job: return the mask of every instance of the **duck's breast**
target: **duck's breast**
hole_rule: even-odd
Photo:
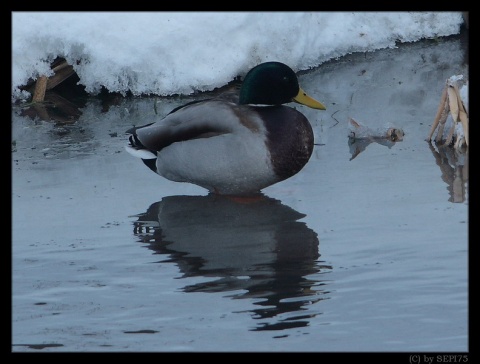
[[[267,139],[266,143],[276,175],[283,179],[289,178],[297,173],[303,168],[310,158],[313,151],[314,143],[314,134],[310,123],[304,115],[295,109],[285,106],[278,106],[267,108],[259,108],[258,112],[265,126]]]

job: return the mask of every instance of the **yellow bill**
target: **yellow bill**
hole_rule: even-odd
[[[303,89],[300,88],[298,94],[293,99],[293,101],[304,105],[315,109],[326,110],[326,107],[320,102],[314,99],[308,95],[306,93]]]

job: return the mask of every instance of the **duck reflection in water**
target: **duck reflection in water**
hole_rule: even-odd
[[[193,277],[219,277],[217,279],[185,286],[184,292],[210,292],[245,291],[228,296],[232,298],[250,298],[260,308],[252,310],[254,319],[265,320],[252,330],[278,330],[306,326],[319,312],[311,305],[328,297],[328,292],[325,288],[325,281],[312,279],[309,275],[328,272],[332,268],[319,261],[319,241],[316,233],[299,220],[306,216],[274,199],[261,195],[248,199],[238,200],[232,197],[210,194],[206,196],[169,196],[151,205],[145,213],[138,215],[138,220],[134,224],[134,234],[156,254],[168,255],[167,259],[158,262],[175,262],[183,274],[182,278]]]

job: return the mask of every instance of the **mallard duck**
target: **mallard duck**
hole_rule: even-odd
[[[267,187],[297,174],[308,161],[313,151],[314,137],[311,125],[305,116],[295,109],[281,104],[296,102],[315,109],[326,110],[325,106],[320,102],[310,97],[300,88],[296,74],[291,68],[281,62],[266,62],[256,66],[247,73],[241,85],[239,93],[227,93],[217,97],[188,103],[173,110],[162,119],[156,122],[129,129],[129,144],[126,148],[131,154],[142,159],[146,166],[159,175],[172,181],[192,183],[205,188],[212,193],[231,195],[255,194]]]

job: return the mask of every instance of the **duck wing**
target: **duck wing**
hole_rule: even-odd
[[[138,127],[134,127],[128,130],[130,146],[126,149],[132,154],[143,159],[146,158],[156,158],[158,152],[174,143],[187,141],[193,139],[204,138],[208,138],[232,132],[237,116],[234,109],[236,106],[232,103],[220,100],[204,100],[200,101],[195,101],[177,108],[168,114],[160,121]],[[150,154],[144,154],[146,149]]]

